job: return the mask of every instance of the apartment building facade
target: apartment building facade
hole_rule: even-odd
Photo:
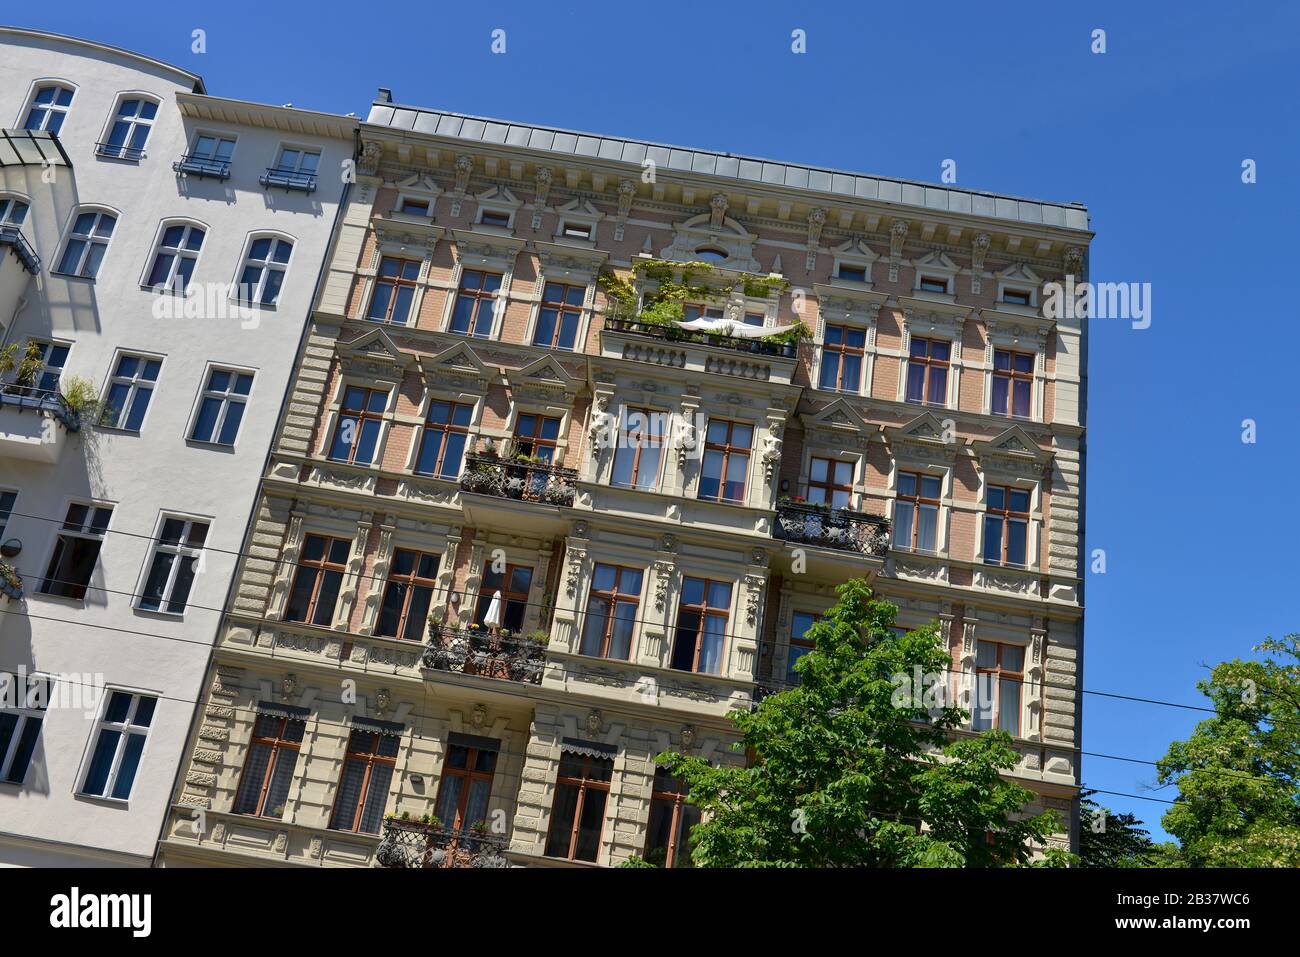
[[[152,857],[265,459],[344,189],[342,171],[355,153],[356,120],[211,97],[199,77],[185,70],[94,42],[10,28],[0,30],[0,336],[0,526],[4,599],[0,603],[0,865],[148,866]]]
[[[685,835],[695,812],[653,758],[668,749],[739,762],[727,714],[792,681],[807,629],[846,578],[864,577],[899,607],[902,627],[938,621],[956,672],[995,681],[994,705],[971,726],[1008,729],[1021,757],[1014,776],[1070,823],[1055,841],[1067,847],[1077,823],[1085,340],[1080,321],[1043,318],[1044,284],[1069,274],[1083,279],[1090,233],[1085,209],[400,106],[383,90],[362,128],[359,165],[273,449],[158,856],[164,866],[228,863],[310,866],[601,866],[638,856],[668,867],[690,863]],[[646,307],[668,282],[699,293],[683,310],[691,328],[654,322]]]

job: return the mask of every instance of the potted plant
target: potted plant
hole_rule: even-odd
[[[17,601],[23,597],[23,583],[15,568],[7,562],[0,561],[0,592]]]

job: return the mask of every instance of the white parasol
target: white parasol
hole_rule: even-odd
[[[759,338],[779,334],[794,329],[796,325],[788,325],[769,328],[751,325],[723,318],[719,319],[698,318],[690,321],[678,321],[673,324],[688,331],[709,333],[747,339]]]
[[[482,623],[489,628],[495,628],[499,627],[501,620],[501,593],[498,589],[494,594],[490,602]]]

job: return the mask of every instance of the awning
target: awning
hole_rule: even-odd
[[[602,759],[614,759],[617,755],[618,749],[616,745],[607,745],[603,743],[569,738],[563,738],[561,744],[562,752]]]
[[[794,324],[775,327],[761,327],[726,319],[712,319],[700,318],[694,320],[673,322],[678,327],[689,331],[709,333],[737,338],[751,339],[762,338],[783,333],[796,328]]]

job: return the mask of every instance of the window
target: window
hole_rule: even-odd
[[[388,391],[348,385],[345,390],[328,455],[330,460],[368,466],[374,462],[388,397]]]
[[[191,151],[183,164],[195,171],[223,177],[228,175],[230,163],[236,143],[235,139],[214,134],[199,133],[195,137]]]
[[[283,617],[288,621],[308,622],[315,625],[328,626],[332,624],[337,599],[352,546],[348,540],[308,534],[305,539]]]
[[[420,262],[391,257],[382,257],[366,318],[374,321],[401,324],[407,323],[416,288],[416,284],[421,268]]]
[[[667,868],[683,868],[692,867],[690,839],[690,829],[701,821],[701,813],[697,806],[686,803],[686,788],[683,780],[670,774],[666,768],[658,767],[655,772],[647,838],[643,860],[655,866]]]
[[[89,586],[112,514],[112,507],[73,502],[69,505],[65,520],[57,537],[55,547],[40,588],[40,593],[82,601]]]
[[[439,555],[398,548],[394,552],[375,631],[375,635],[419,641],[423,639],[432,596],[436,588],[439,563]]]
[[[277,819],[282,818],[305,730],[304,719],[273,713],[259,713],[257,717],[232,811],[238,814],[248,814]]]
[[[913,337],[910,341],[908,358],[905,401],[922,404],[947,405],[947,390],[951,342]]]
[[[60,84],[44,84],[36,88],[23,128],[30,131],[47,131],[54,134],[59,133],[73,98],[73,90]]]
[[[936,277],[923,275],[918,279],[918,288],[923,291],[945,294],[949,292],[948,285],[948,280]]]
[[[154,549],[152,561],[137,605],[141,610],[180,614],[184,612],[209,528],[208,523],[169,516],[164,518]]]
[[[533,569],[521,566],[507,565],[503,573],[490,567],[484,574],[478,593],[474,618],[474,624],[491,627],[486,619],[495,602],[497,627],[515,634],[522,630],[528,606]]]
[[[623,407],[620,422],[611,478],[611,483],[616,486],[652,490],[657,487],[661,464],[666,414],[640,408]]]
[[[427,201],[403,197],[399,203],[398,212],[402,214],[425,217],[431,216],[430,203]]]
[[[501,211],[484,209],[481,213],[479,221],[480,224],[504,228],[509,228],[511,221],[511,214]]]
[[[709,247],[702,247],[695,250],[694,256],[698,261],[714,263],[726,261],[729,257],[725,251],[720,249]]]
[[[441,826],[454,830],[466,830],[477,824],[486,823],[488,816],[488,804],[498,753],[495,748],[449,743],[441,774],[435,814]]]
[[[232,370],[215,368],[210,371],[207,384],[202,394],[194,426],[190,436],[193,441],[228,446],[233,446],[237,436],[248,396],[253,382],[253,374]]]
[[[1034,355],[1001,350],[995,350],[990,413],[997,415],[1027,418],[1031,417]]]
[[[1027,536],[1030,494],[1028,490],[998,486],[989,486],[987,490],[987,507],[984,522],[984,562],[993,564],[1025,566],[1027,562]]]
[[[613,759],[564,751],[561,756],[545,853],[550,856],[595,863],[599,851],[613,767]]]
[[[96,151],[98,155],[112,158],[139,160],[145,156],[144,149],[159,105],[156,101],[139,97],[121,99],[106,141],[98,144]]]
[[[194,224],[178,223],[164,226],[146,282],[146,286],[156,291],[183,295],[187,291],[205,236],[205,229]]]
[[[724,309],[720,307],[714,307],[696,303],[684,303],[683,308],[683,321],[694,321],[702,318],[708,320],[719,320],[724,318]]]
[[[19,785],[23,783],[38,742],[45,712],[50,702],[53,689],[53,680],[47,676],[0,672],[0,781]]]
[[[1017,737],[1021,734],[1021,697],[1023,680],[1024,646],[978,641],[976,650],[977,698],[972,707],[972,728],[981,731],[997,728]]]
[[[752,425],[711,419],[707,427],[699,490],[699,498],[737,502],[744,502],[753,430]]]
[[[40,367],[31,386],[37,394],[50,394],[58,392],[61,374],[66,362],[70,348],[69,344],[38,340],[28,340],[26,355],[39,362]]]
[[[1027,290],[1008,288],[1004,288],[1002,298],[1004,302],[1015,305],[1028,306],[1032,305],[1032,293]]]
[[[867,278],[867,271],[865,266],[852,266],[844,264],[839,264],[837,272],[837,278],[844,280],[858,282],[865,282]]]
[[[330,825],[331,829],[369,833],[378,833],[387,799],[400,741],[396,735],[354,728],[351,733]]]
[[[451,319],[451,331],[479,337],[489,337],[492,332],[495,301],[502,279],[502,275],[474,270],[465,270],[462,275]]]
[[[109,213],[100,211],[79,212],[76,217],[55,272],[63,275],[94,279],[96,276],[116,224],[116,217]]]
[[[24,221],[29,208],[27,203],[15,197],[7,196],[0,196],[0,226],[21,227]]]
[[[562,227],[561,232],[562,237],[586,240],[590,240],[592,236],[593,227],[588,224],[565,222]]]
[[[561,423],[560,418],[531,414],[522,414],[517,417],[514,436],[514,451],[516,455],[523,455],[538,459],[549,464],[554,463]]]
[[[941,489],[941,478],[920,473],[900,472],[898,476],[898,488],[894,512],[894,546],[915,551],[932,552],[937,551],[937,534]]]
[[[534,345],[553,348],[570,350],[574,349],[586,292],[585,287],[547,282],[544,287],[534,338]]]
[[[447,479],[454,479],[459,476],[469,435],[468,431],[473,415],[473,405],[434,400],[430,404],[414,471]]]
[[[261,178],[262,185],[304,190],[309,192],[315,190],[317,173],[321,156],[320,152],[293,147],[282,147],[277,165],[267,171],[266,175]]]
[[[766,317],[764,313],[758,312],[746,312],[743,317],[744,324],[761,328],[766,324]]]
[[[717,674],[721,673],[731,597],[731,583],[686,577],[683,582],[677,618],[671,667],[678,670]]]
[[[109,692],[97,730],[96,740],[80,792],[85,795],[125,801],[129,799],[157,702],[156,697],[113,690]]]
[[[808,485],[807,501],[812,504],[825,504],[834,509],[849,508],[853,497],[853,463],[823,458],[813,457],[810,463],[810,479]]]
[[[828,325],[825,330],[821,363],[820,389],[858,393],[860,391],[866,334],[864,329]]]
[[[0,490],[0,541],[3,541],[5,532],[14,507],[16,503],[17,492],[9,490]]]
[[[581,643],[581,654],[596,657],[624,660],[630,660],[631,644],[635,628],[643,575],[642,570],[596,563],[587,603]]]
[[[110,379],[103,425],[129,431],[139,431],[152,396],[153,389],[159,375],[161,364],[161,359],[140,355],[124,354],[119,356],[116,368]]]
[[[803,656],[815,648],[815,641],[806,637],[808,629],[820,620],[821,616],[806,612],[794,611],[792,618],[792,626],[787,660],[786,681],[791,684],[797,684],[802,677],[795,669],[795,663]]]
[[[253,238],[242,267],[237,291],[238,300],[243,303],[273,306],[277,301],[293,248],[293,242],[287,239],[267,236]]]

